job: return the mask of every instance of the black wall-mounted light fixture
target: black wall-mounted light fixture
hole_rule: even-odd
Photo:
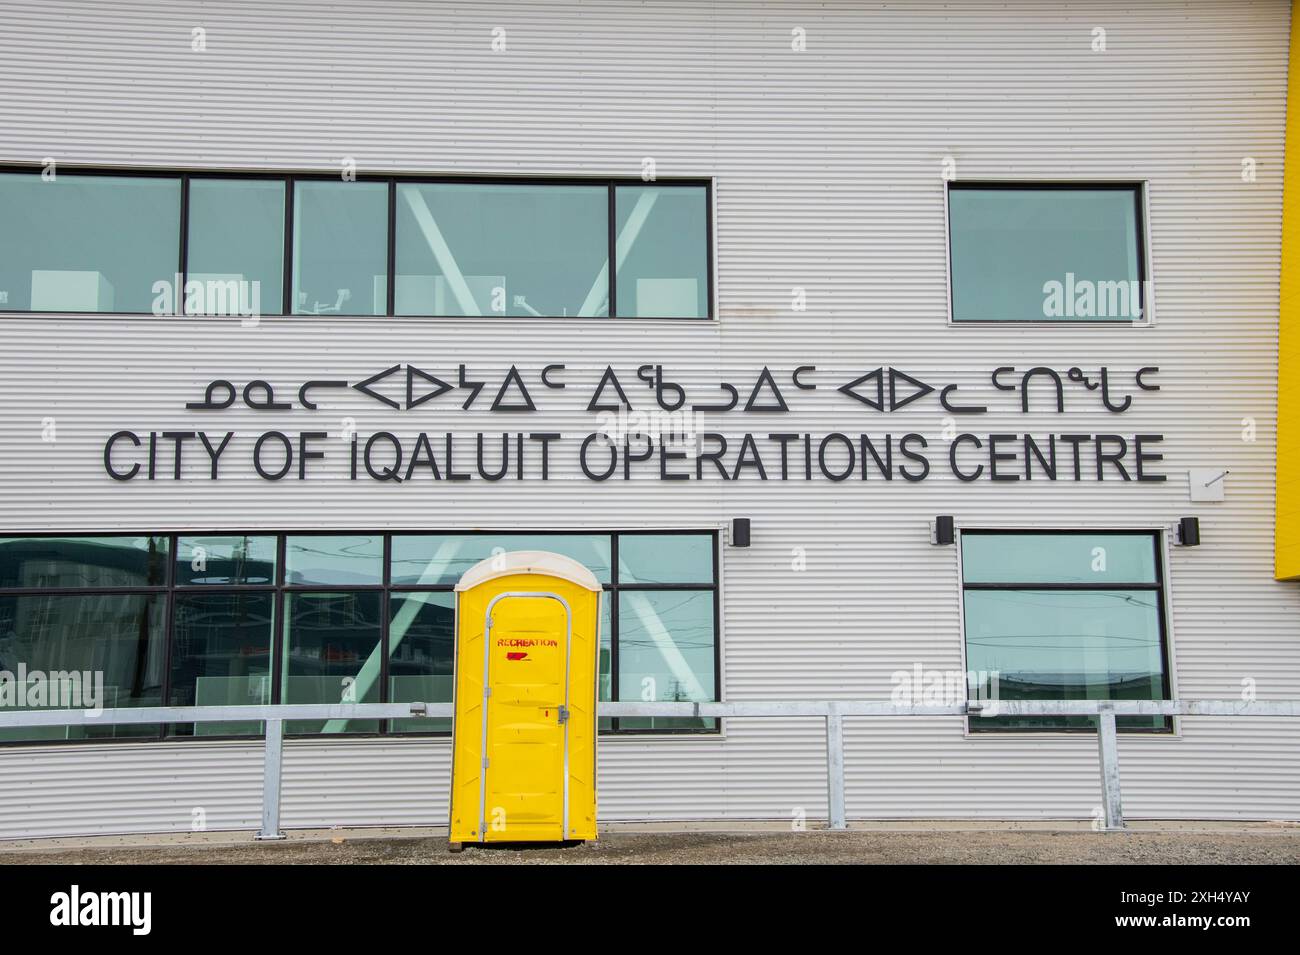
[[[747,518],[735,518],[731,520],[730,533],[730,545],[736,547],[749,547],[751,539],[751,521]]]
[[[950,515],[945,515],[934,518],[934,535],[933,542],[937,545],[951,545],[955,543],[955,528],[954,517]]]
[[[1194,517],[1184,517],[1179,520],[1177,527],[1177,538],[1179,546],[1199,546],[1200,542],[1199,518]]]

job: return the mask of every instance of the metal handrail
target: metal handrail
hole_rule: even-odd
[[[884,701],[833,701],[707,702],[600,702],[596,708],[600,717],[784,718],[822,718],[826,724],[829,829],[846,830],[843,721],[847,717],[950,716],[1094,716],[1098,718],[1098,746],[1105,832],[1124,830],[1118,762],[1116,716],[1300,717],[1300,701],[1188,700],[1163,701],[1107,700],[1047,701],[1019,700],[1004,701],[976,700],[944,705],[898,705]],[[171,706],[85,710],[0,710],[0,729],[56,726],[253,721],[265,722],[262,825],[255,839],[285,839],[280,827],[280,807],[284,720],[358,720],[454,717],[454,703],[403,703],[239,705],[184,707]]]

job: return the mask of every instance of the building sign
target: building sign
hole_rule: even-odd
[[[737,480],[748,475],[763,480],[924,480],[941,467],[962,481],[1080,480],[1165,481],[1158,469],[1160,434],[981,432],[976,425],[998,392],[1016,393],[1022,415],[1034,407],[1064,413],[1067,403],[1087,402],[1112,415],[1124,415],[1143,393],[1159,391],[1156,366],[1117,374],[1109,370],[995,367],[982,387],[960,394],[957,384],[925,382],[894,367],[879,367],[834,386],[834,398],[887,415],[926,399],[936,402],[945,416],[944,448],[917,432],[898,429],[817,434],[780,428],[780,420],[809,393],[827,388],[814,382],[815,365],[773,370],[765,366],[750,382],[721,382],[708,394],[691,394],[660,365],[644,365],[621,376],[608,365],[585,406],[596,419],[594,430],[575,436],[553,431],[403,432],[345,433],[344,448],[330,447],[331,432],[320,430],[265,430],[254,433],[246,454],[232,454],[237,432],[216,427],[178,431],[120,430],[107,437],[103,449],[104,470],[116,481],[202,479],[217,480],[235,468],[250,468],[265,481],[308,480],[322,473],[325,459],[345,456],[348,479],[386,482],[550,479],[553,473],[580,473],[593,482],[649,477],[665,481]],[[409,364],[396,364],[358,382],[322,377],[300,382],[289,392],[280,392],[268,381],[211,380],[185,409],[206,419],[239,405],[256,412],[321,413],[318,402],[326,393],[355,392],[392,412],[407,413],[427,405],[465,411],[476,408],[493,413],[543,413],[547,392],[567,389],[563,364],[546,365],[531,389],[513,364],[499,383],[478,379],[462,364],[452,382]],[[749,428],[739,435],[705,428],[704,421],[726,421],[743,416]],[[755,430],[750,417],[765,417],[770,426]]]

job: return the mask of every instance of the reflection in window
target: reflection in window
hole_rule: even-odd
[[[619,698],[624,701],[699,702],[713,700],[715,687],[714,596],[710,590],[693,591],[621,591],[619,595]],[[713,719],[668,718],[620,718],[620,729],[708,728],[714,723]]]
[[[179,593],[174,597],[170,706],[237,706],[270,704],[271,700],[271,657],[273,638],[274,594],[269,592]],[[216,723],[208,722],[172,727],[174,735],[237,735],[262,733],[261,721]]]
[[[186,286],[193,282],[202,283],[203,293],[197,310],[187,290],[186,311],[210,315],[279,314],[283,308],[282,285],[284,250],[284,183],[276,180],[191,178],[189,186],[189,199]]]
[[[0,669],[17,676],[21,665],[29,675],[38,671],[52,682],[46,682],[47,692],[55,689],[81,703],[93,698],[96,674],[102,674],[102,708],[160,706],[165,660],[162,595],[153,594],[108,594],[0,596]],[[79,739],[158,735],[158,725],[99,725],[2,729],[0,740]],[[83,683],[83,673],[91,673],[89,681]]]
[[[608,193],[605,185],[413,184],[397,185],[395,311],[399,315],[562,317],[608,315]]]
[[[0,587],[32,589],[78,589],[153,586],[164,584],[165,579],[168,541],[166,537],[30,537],[26,538],[0,538]]]
[[[707,190],[703,187],[617,186],[616,204],[617,317],[622,318],[703,318],[708,316]]]
[[[624,534],[619,537],[619,578],[621,584],[694,583],[709,584],[713,579],[713,539],[709,536],[694,534],[654,534],[638,535]]]
[[[1131,582],[1157,583],[1157,542],[1152,534],[1054,534],[1046,533],[1024,534],[970,533],[963,536],[963,568],[967,583],[998,582],[1094,583]]]
[[[389,698],[391,702],[451,702],[453,698],[455,594],[447,592],[394,594],[391,600],[389,639]],[[391,722],[391,732],[450,732],[452,720],[446,719],[398,719]]]
[[[39,174],[0,175],[0,292],[4,293],[0,311],[67,312],[117,312],[151,314],[156,296],[155,283],[164,281],[172,285],[179,268],[181,185],[179,178],[72,175],[61,173],[46,182]]]
[[[300,535],[287,537],[286,546],[286,584],[333,585],[341,586],[378,584],[382,582],[383,535],[347,536]]]
[[[380,703],[380,674],[381,594],[376,591],[332,591],[315,593],[292,592],[285,594],[285,616],[282,703]],[[285,733],[375,733],[380,728],[376,720],[335,720],[327,721],[286,721]]]
[[[1164,651],[1162,600],[1156,553],[1158,538],[1150,533],[1005,534],[966,532],[962,534],[963,596],[968,671],[997,675],[999,700],[1158,700],[1167,698],[1168,685]],[[1092,717],[972,717],[971,730],[1026,729],[1087,729],[1096,725]],[[1116,726],[1131,730],[1164,730],[1170,725],[1164,717],[1120,717]]]
[[[106,706],[304,703],[450,701],[454,661],[454,585],[471,566],[504,551],[541,550],[569,556],[590,569],[602,583],[597,693],[600,700],[717,699],[715,535],[710,533],[251,534],[198,532],[179,535],[0,538],[0,669],[51,669],[103,671]],[[214,724],[62,727],[0,733],[0,742],[126,736],[210,737],[259,734],[260,721],[242,720]],[[433,733],[450,731],[450,721],[400,718],[387,721],[292,721],[285,729],[293,733]],[[601,731],[697,731],[717,728],[717,720],[619,720],[600,716]],[[391,583],[384,583],[385,542],[391,552]],[[171,646],[163,647],[170,622]]]
[[[600,639],[599,644],[597,701],[613,701],[613,682],[612,678],[613,658],[612,603],[613,596],[609,591],[601,594],[600,605]],[[598,732],[611,732],[614,727],[614,719],[607,717],[598,717]]]
[[[295,182],[293,246],[293,314],[387,315],[387,287],[388,185],[382,182],[301,181]]]
[[[610,539],[608,535],[480,534],[448,536],[393,535],[391,583],[397,585],[454,586],[466,571],[482,560],[500,553],[528,550],[548,551],[573,558],[586,567],[604,584],[610,581]]]
[[[268,585],[276,583],[276,538],[269,536],[181,536],[177,541],[175,578],[177,585],[203,585],[218,586],[241,585]]]
[[[1084,187],[1075,186],[999,187],[952,183],[949,194],[952,317],[954,321],[1133,321],[1143,319],[1143,301],[1139,204],[1141,188],[1135,185]]]

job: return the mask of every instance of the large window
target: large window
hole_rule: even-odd
[[[80,175],[59,173],[50,179],[34,174],[0,174],[0,311],[120,313],[151,313],[158,282],[172,284],[180,266],[181,179],[177,177]]]
[[[103,707],[157,706],[162,702],[166,678],[165,594],[161,586],[167,575],[169,539],[161,536],[119,537],[0,538],[0,667],[15,696],[7,704],[19,709],[45,705],[57,696],[77,708],[96,697]],[[161,731],[155,724],[0,729],[0,741],[20,741],[155,736]]]
[[[1163,700],[1169,698],[1163,582],[1159,535],[1151,532],[1035,532],[965,531],[960,535],[967,670],[976,674],[987,694],[995,674],[999,700]],[[1085,730],[1096,727],[1092,717],[971,717],[971,730]],[[1155,731],[1168,730],[1171,724],[1165,717],[1121,717],[1116,718],[1119,729]]]
[[[1142,186],[1134,184],[953,183],[948,188],[951,313],[954,322],[1144,322],[1148,306],[1143,243]]]
[[[396,313],[401,315],[510,316],[607,316],[608,193],[605,186],[438,184],[400,184],[397,188],[397,235]]]
[[[541,549],[569,555],[591,569],[603,586],[598,698],[602,700],[707,701],[719,697],[717,539],[712,532],[575,533],[525,534],[194,534],[134,536],[0,538],[0,669],[12,674],[102,672],[105,707],[451,701],[454,669],[454,586],[466,568],[501,551]],[[101,726],[0,730],[0,742],[117,737],[225,737],[261,734],[260,721],[158,726]],[[387,721],[289,721],[285,731],[294,734],[447,734],[451,721],[412,718]],[[601,719],[602,733],[698,732],[716,729],[716,720]]]
[[[249,317],[267,315],[708,319],[712,295],[710,183],[704,181],[526,180],[358,176],[186,173],[127,175],[61,172],[49,178],[35,172],[0,172],[0,311],[138,313]]]

